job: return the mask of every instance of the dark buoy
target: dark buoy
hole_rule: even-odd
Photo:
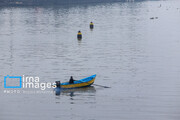
[[[82,34],[81,31],[78,31],[77,38],[79,40],[83,39],[82,38]]]
[[[94,26],[93,22],[90,22],[90,29],[93,29],[94,27]]]

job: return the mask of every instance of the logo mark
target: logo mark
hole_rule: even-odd
[[[6,75],[8,76],[4,76],[4,88],[22,88],[22,77],[20,76],[12,76]],[[9,81],[9,79],[13,79],[11,80],[15,79],[19,79],[19,86],[11,86],[7,85],[7,81]]]

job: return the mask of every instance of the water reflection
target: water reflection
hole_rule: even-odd
[[[90,87],[79,88],[71,89],[67,89],[55,88],[54,91],[56,96],[64,95],[72,97],[77,95],[74,93],[95,93],[96,91],[95,87],[93,86],[88,86]]]

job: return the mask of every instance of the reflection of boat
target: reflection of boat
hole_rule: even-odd
[[[73,95],[71,94],[78,93],[83,93],[87,92],[88,93],[93,93],[97,91],[95,90],[94,86],[90,86],[88,87],[81,88],[71,89],[66,89],[56,88],[54,89],[55,93],[55,95],[60,95],[61,93],[65,95],[69,94],[69,92],[71,97]]]
[[[96,75],[92,75],[92,76],[79,80],[73,82],[75,83],[64,82],[66,83],[61,83],[61,88],[64,89],[68,89],[77,88],[86,87],[92,85],[94,82]]]

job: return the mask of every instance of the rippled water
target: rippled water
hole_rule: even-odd
[[[1,7],[0,10],[0,96],[0,120],[39,120],[60,119],[67,120],[71,119],[76,120],[149,120],[180,120],[180,114],[180,52],[180,1],[176,0],[169,0],[165,1],[124,2],[110,3],[88,4],[42,7]],[[36,94],[32,93],[18,94],[8,94],[4,93],[3,82],[4,76],[9,75],[16,75],[39,76],[41,82],[53,82],[57,80],[64,82],[68,80],[71,75],[76,79],[80,79],[93,74],[98,74],[94,83],[111,87],[112,88],[104,88],[96,86],[87,88],[63,91],[57,97],[51,88],[48,93],[42,93]],[[81,41],[77,41],[76,35],[78,30],[82,30],[83,38]],[[96,26],[92,32],[89,28],[89,24],[92,20]],[[159,17],[156,19],[149,19],[152,17]]]

